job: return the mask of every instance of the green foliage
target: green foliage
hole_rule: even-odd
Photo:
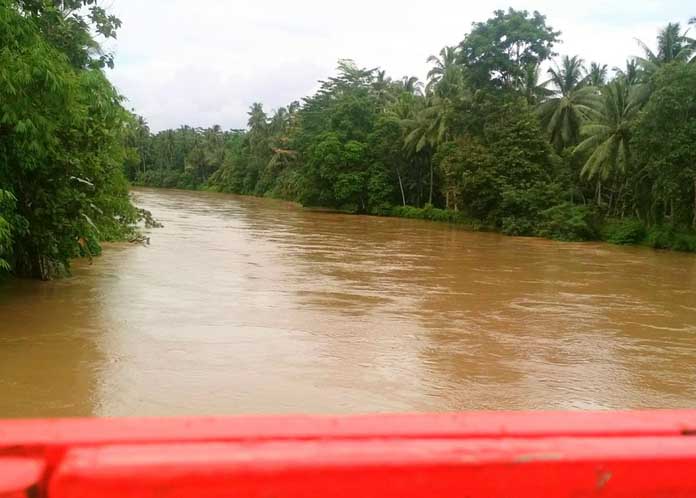
[[[653,223],[669,222],[678,226],[690,226],[692,230],[696,229],[696,140],[696,64],[684,64],[679,62],[663,66],[654,76],[652,82],[653,91],[636,124],[631,143],[637,162],[636,168],[640,173],[640,183],[636,186],[635,209],[640,212],[643,218]]]
[[[580,140],[580,133],[583,123],[592,118],[597,99],[597,88],[588,85],[588,80],[584,73],[583,60],[575,56],[571,58],[564,56],[560,67],[557,65],[548,71],[551,77],[549,81],[555,88],[555,93],[538,105],[538,112],[551,142],[558,152],[567,147],[577,145]]]
[[[124,133],[131,118],[121,105],[121,98],[99,68],[100,61],[90,58],[96,47],[89,30],[93,28],[105,36],[111,36],[119,23],[92,5],[87,20],[71,10],[95,2],[37,2],[1,0],[0,17],[0,176],[0,187],[12,201],[0,207],[3,228],[0,237],[0,257],[3,261],[2,267],[19,275],[46,279],[66,272],[71,258],[82,255],[86,246],[95,254],[100,240],[126,237],[132,230],[137,216],[128,199],[127,184],[121,171],[126,154]]]
[[[9,192],[4,190],[0,190],[0,275],[4,272],[8,272],[12,269],[9,260],[12,251],[13,233],[13,225],[10,221],[13,215],[16,198]]]
[[[564,240],[606,239],[616,243],[641,243],[683,249],[691,247],[689,232],[696,228],[696,66],[691,61],[693,40],[672,23],[659,33],[658,50],[642,59],[632,59],[609,80],[606,66],[592,62],[588,69],[580,56],[563,57],[548,70],[549,81],[539,82],[540,70],[551,57],[559,36],[540,14],[510,9],[474,26],[459,44],[445,47],[427,60],[431,67],[425,87],[411,75],[392,79],[382,70],[361,68],[348,59],[339,61],[336,74],[321,82],[317,93],[268,114],[260,102],[251,105],[246,130],[195,129],[187,127],[151,134],[142,120],[130,124],[124,162],[130,179],[148,185],[184,188],[208,188],[235,193],[276,197],[349,212],[400,216],[487,226],[514,235],[535,235]],[[656,231],[648,242],[647,230]]]
[[[658,225],[650,228],[647,233],[646,241],[647,245],[657,249],[668,249],[680,251],[691,251],[696,252],[696,233],[690,233],[680,232],[672,225]]]
[[[161,187],[206,189],[283,198],[350,212],[400,216],[494,228],[513,235],[535,235],[564,240],[604,239],[619,244],[642,243],[659,248],[696,251],[696,43],[677,23],[670,23],[659,33],[655,52],[642,43],[646,56],[631,60],[608,82],[606,66],[593,63],[587,71],[581,57],[564,57],[549,70],[550,81],[539,83],[540,66],[551,57],[559,35],[539,12],[496,11],[491,19],[476,24],[459,45],[446,47],[427,60],[432,65],[426,87],[412,75],[393,79],[382,70],[361,68],[348,59],[339,61],[336,75],[321,82],[317,93],[267,114],[260,102],[250,106],[246,130],[182,127],[153,134],[144,119],[129,114],[101,69],[114,64],[112,56],[102,51],[95,37],[114,38],[121,23],[92,0],[0,0],[0,272],[48,279],[68,270],[70,258],[100,254],[100,241],[131,238],[137,221],[147,216],[130,205],[127,181]]]
[[[527,11],[517,11],[511,8],[507,12],[500,10],[494,11],[494,17],[484,22],[474,23],[472,30],[460,44],[460,62],[467,68],[474,85],[480,87],[489,85],[520,89],[524,80],[527,67],[537,67],[551,56],[553,47],[561,33],[546,25],[546,17],[537,12],[530,15]]]
[[[604,225],[602,235],[604,240],[616,244],[638,244],[645,240],[646,234],[646,229],[643,223],[638,220],[632,219],[624,220],[611,220]]]
[[[588,156],[582,172],[590,178],[598,177],[605,181],[610,175],[617,173],[625,173],[626,169],[630,167],[632,158],[630,145],[633,123],[645,100],[645,86],[631,86],[619,79],[609,84],[602,89],[602,98],[596,105],[596,115],[583,126],[582,130],[584,139],[576,149],[576,153]]]
[[[465,213],[436,208],[431,205],[427,205],[422,208],[410,206],[396,206],[388,213],[392,216],[406,218],[417,219],[458,224],[466,225],[473,229],[480,229],[481,223],[469,217]]]
[[[599,237],[598,221],[596,215],[590,207],[586,206],[575,205],[570,203],[564,203],[552,207],[541,212],[541,219],[536,228],[536,234],[542,237],[558,240],[569,241],[576,241],[593,240]]]

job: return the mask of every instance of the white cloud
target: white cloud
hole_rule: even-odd
[[[681,1],[621,0],[610,4],[606,1],[592,0],[570,4],[547,0],[533,2],[484,0],[475,3],[434,0],[424,3],[371,0],[340,2],[309,0],[195,0],[112,0],[111,11],[123,20],[118,40],[109,46],[116,54],[116,69],[109,75],[135,110],[146,117],[154,130],[188,124],[195,126],[221,125],[225,128],[244,127],[248,106],[255,101],[262,101],[267,109],[277,108],[312,92],[317,86],[316,81],[332,74],[338,58],[351,58],[366,67],[382,66],[393,78],[412,73],[422,78],[427,72],[426,57],[444,46],[459,43],[474,21],[486,20],[494,9],[512,7],[544,12],[553,27],[562,31],[564,43],[556,48],[562,53],[579,54],[587,60],[622,66],[626,57],[638,53],[635,36],[651,43],[659,27],[670,21],[684,21],[693,14]]]

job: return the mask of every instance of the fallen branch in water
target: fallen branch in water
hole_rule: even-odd
[[[145,209],[138,208],[138,212],[139,218],[137,219],[144,221],[145,227],[148,228],[162,228],[164,225],[156,220],[153,216],[151,212]]]
[[[142,235],[138,235],[128,241],[135,244],[135,243],[140,244],[144,246],[149,246],[150,244],[150,237],[149,237]]]

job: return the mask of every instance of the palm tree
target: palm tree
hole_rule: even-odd
[[[638,62],[635,58],[627,59],[625,68],[614,67],[613,70],[615,71],[617,78],[621,78],[629,85],[635,85],[643,81],[643,73]]]
[[[576,56],[571,57],[563,56],[560,67],[556,64],[554,68],[547,70],[551,77],[547,83],[552,83],[556,89],[556,95],[542,103],[538,108],[542,122],[548,132],[551,142],[558,151],[578,143],[580,138],[580,129],[583,124],[593,114],[593,106],[596,99],[596,92],[592,87],[588,86],[582,59]]]
[[[416,76],[404,76],[399,83],[403,91],[415,95],[422,95],[422,91],[423,85]]]
[[[637,40],[644,52],[644,57],[636,57],[638,62],[647,75],[652,75],[662,65],[677,61],[688,62],[694,52],[694,47],[691,39],[686,36],[686,32],[682,33],[680,23],[668,23],[663,29],[659,31],[657,38],[657,51],[653,52],[643,41]]]
[[[248,113],[249,117],[247,124],[251,132],[265,129],[268,123],[267,115],[263,109],[263,105],[257,102],[253,103]]]
[[[691,58],[690,63],[696,63],[696,49],[696,38],[694,37],[686,37],[688,30],[685,33],[686,41],[688,42],[691,49]],[[692,25],[696,26],[696,17],[694,17],[689,20],[689,24]]]
[[[249,129],[248,136],[251,149],[260,155],[266,151],[267,147],[267,135],[269,124],[267,115],[265,112],[261,103],[253,103],[248,113],[249,117],[247,124]]]
[[[447,46],[440,51],[439,56],[433,55],[429,56],[426,62],[434,65],[427,74],[428,83],[425,90],[429,91],[441,81],[452,69],[457,67],[458,50],[457,47]]]
[[[538,65],[530,64],[524,67],[524,77],[520,91],[525,97],[527,101],[530,105],[537,105],[553,95],[555,92],[545,87],[548,82],[539,83],[540,75],[540,66]]]
[[[596,87],[600,87],[605,86],[608,72],[607,64],[601,65],[595,62],[592,62],[589,70],[587,76],[587,83],[592,86]]]
[[[371,85],[371,88],[377,100],[378,106],[383,110],[389,103],[393,101],[394,97],[391,91],[393,84],[392,79],[386,75],[386,71],[382,70],[377,70],[375,78]]]
[[[426,106],[421,108],[414,112],[412,116],[402,121],[402,126],[405,130],[404,145],[404,149],[410,157],[414,158],[425,155],[428,159],[430,171],[429,203],[432,204],[434,173],[432,161],[432,154],[437,145],[436,132],[433,130],[438,126],[434,123],[432,110],[427,103]]]
[[[620,78],[605,86],[602,90],[602,99],[598,104],[594,119],[582,127],[582,134],[583,140],[575,149],[575,153],[589,155],[581,171],[582,175],[590,179],[598,179],[597,191],[598,201],[601,201],[601,184],[615,173],[624,173],[631,162],[630,140],[633,122],[646,99],[647,94],[645,85],[630,86],[625,80]]]
[[[452,100],[434,94],[427,97],[424,106],[409,119],[403,121],[402,125],[407,131],[404,141],[404,149],[413,157],[423,152],[430,153],[429,165],[430,170],[429,203],[432,204],[434,179],[434,167],[432,155],[440,144],[452,139],[451,121],[455,113],[455,107]],[[468,95],[464,95],[460,98],[468,98]]]

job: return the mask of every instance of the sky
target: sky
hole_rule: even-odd
[[[685,27],[688,19],[696,14],[696,7],[691,0],[598,0],[476,1],[430,0],[423,2],[380,0],[354,0],[341,2],[312,0],[105,0],[100,3],[124,22],[116,40],[105,44],[106,49],[115,53],[116,68],[109,72],[110,79],[128,100],[127,106],[145,117],[153,131],[186,125],[207,127],[217,123],[226,129],[245,127],[249,105],[258,100],[268,112],[314,92],[318,86],[317,81],[333,74],[338,59],[351,58],[361,67],[381,67],[393,78],[414,74],[424,80],[428,70],[427,57],[438,52],[444,45],[458,45],[475,21],[485,21],[497,9],[515,8],[538,11],[547,16],[547,23],[560,32],[563,43],[554,48],[559,54],[580,55],[588,62],[595,61],[613,66],[622,65],[628,56],[641,54],[635,37],[653,46],[657,30],[669,21],[680,21]]]

